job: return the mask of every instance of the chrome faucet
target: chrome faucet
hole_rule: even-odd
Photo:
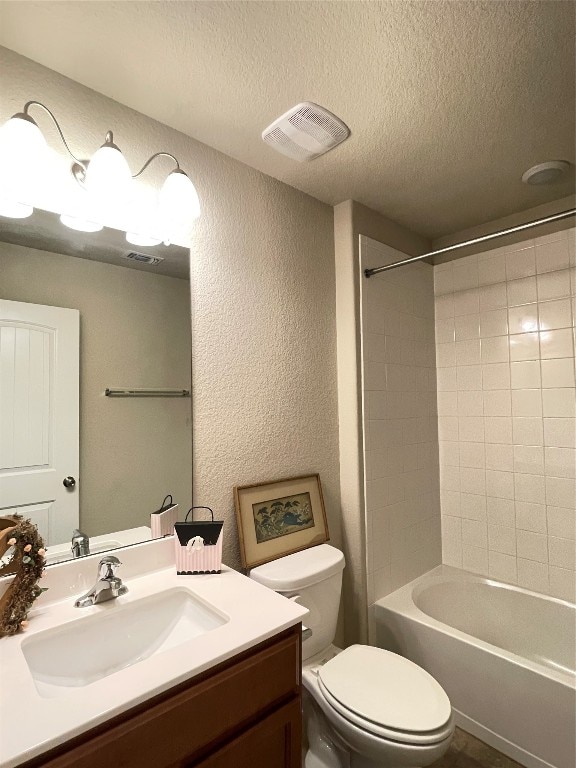
[[[72,534],[71,549],[73,557],[78,558],[90,554],[89,543],[89,537],[78,529],[75,529]]]
[[[128,588],[123,584],[121,579],[115,575],[115,570],[122,564],[117,557],[109,555],[101,559],[98,566],[98,579],[95,585],[85,594],[75,601],[75,607],[86,607],[94,605],[114,599],[128,592]]]

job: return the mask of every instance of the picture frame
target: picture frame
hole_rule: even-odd
[[[317,473],[261,483],[234,487],[235,510],[238,527],[242,565],[248,569],[327,541],[329,536],[320,478]]]

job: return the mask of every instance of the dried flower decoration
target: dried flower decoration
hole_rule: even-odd
[[[0,599],[0,636],[14,634],[27,626],[27,614],[36,598],[44,591],[37,583],[43,572],[45,564],[45,552],[44,543],[35,525],[30,521],[19,515],[13,515],[12,519],[15,525],[10,532],[12,537],[6,542],[14,551],[9,550],[3,554],[3,561],[10,552],[9,563],[11,569],[15,570],[15,575],[12,582]]]

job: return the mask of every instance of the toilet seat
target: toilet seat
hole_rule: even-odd
[[[432,746],[442,742],[451,736],[454,729],[452,717],[443,728],[433,731],[423,733],[405,732],[388,728],[364,719],[340,704],[325,688],[320,679],[318,687],[328,705],[344,719],[369,734],[384,740],[407,746]]]
[[[378,737],[403,744],[418,746],[437,744],[450,736],[453,730],[450,702],[442,687],[424,670],[409,660],[385,650],[368,646],[354,645],[343,651],[316,669],[318,687],[328,705],[351,723]]]

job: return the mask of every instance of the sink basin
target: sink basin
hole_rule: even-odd
[[[46,630],[22,641],[22,651],[40,696],[50,698],[65,694],[69,689],[87,685],[150,657],[164,652],[227,623],[229,618],[205,603],[183,588],[176,588],[123,604],[119,600],[107,602],[89,609],[92,615],[83,617],[57,628]]]

